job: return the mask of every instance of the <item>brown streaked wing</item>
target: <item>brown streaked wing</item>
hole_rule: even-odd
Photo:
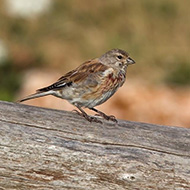
[[[74,73],[70,76],[70,79],[71,81],[76,83],[80,82],[84,80],[90,75],[96,78],[96,77],[92,75],[95,74],[98,76],[101,73],[105,71],[108,67],[100,62],[99,63],[98,59],[95,59],[88,61],[84,63],[76,69],[78,71]]]
[[[79,83],[85,80],[89,75],[94,73],[99,74],[105,71],[105,70],[109,68],[107,66],[102,64],[102,63],[97,60],[99,59],[92,59],[94,60],[90,60],[86,62],[85,62],[81,65],[75,69],[67,73],[63,76],[58,79],[58,81],[47,87],[36,90],[39,92],[51,90],[57,90],[66,86],[70,86],[73,82],[75,83]]]

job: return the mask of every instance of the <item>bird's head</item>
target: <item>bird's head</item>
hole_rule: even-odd
[[[109,51],[104,54],[99,58],[102,63],[111,67],[113,67],[117,69],[122,69],[126,70],[127,66],[135,63],[135,62],[129,55],[126,51],[119,49],[114,49]]]

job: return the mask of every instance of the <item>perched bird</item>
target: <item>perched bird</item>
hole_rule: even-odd
[[[107,52],[100,57],[85,62],[81,65],[75,69],[65,74],[65,75],[58,79],[58,81],[46,87],[37,90],[35,94],[30,95],[19,101],[21,102],[35,98],[38,98],[43,96],[52,95],[66,100],[78,108],[79,111],[75,110],[78,114],[82,116],[89,121],[100,122],[96,117],[90,116],[83,110],[83,107],[95,111],[100,116],[107,120],[111,120],[117,122],[114,116],[109,116],[98,110],[94,107],[103,103],[107,100],[124,84],[126,77],[127,66],[136,63],[129,55],[126,51],[118,49],[114,49]]]

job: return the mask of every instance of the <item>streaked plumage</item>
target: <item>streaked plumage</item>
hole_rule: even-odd
[[[117,121],[113,116],[108,116],[101,112],[95,109],[94,107],[103,103],[108,99],[116,92],[118,88],[122,86],[125,81],[126,77],[127,66],[136,62],[129,57],[128,53],[122,50],[118,49],[113,49],[104,54],[99,58],[93,59],[86,62],[81,65],[75,69],[65,74],[65,75],[58,79],[58,81],[49,86],[37,90],[36,93],[29,96],[19,101],[22,102],[31,99],[40,97],[48,95],[52,95],[66,100],[77,107],[81,111],[80,115],[84,116],[88,121],[92,121],[101,122],[97,118],[88,116],[81,107],[85,107],[97,112],[103,117],[108,120]]]

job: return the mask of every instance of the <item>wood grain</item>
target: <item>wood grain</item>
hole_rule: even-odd
[[[117,124],[102,120],[104,124],[94,123],[90,123],[79,116],[76,113],[36,107],[0,101],[0,190],[14,189],[25,190],[31,189],[44,190],[54,189],[101,190],[115,189],[122,190],[141,190],[158,189],[177,190],[190,189],[190,130],[184,128],[154,125],[145,123],[140,123],[120,120]]]

